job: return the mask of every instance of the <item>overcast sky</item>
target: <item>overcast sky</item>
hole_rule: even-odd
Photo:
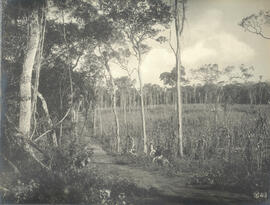
[[[217,63],[221,69],[229,65],[239,66],[240,64],[251,65],[255,66],[255,73],[257,76],[262,75],[264,79],[270,80],[270,41],[253,34],[244,31],[238,24],[242,18],[250,15],[264,9],[270,9],[270,0],[188,0],[187,6],[185,27],[182,39],[182,54],[183,64],[187,71],[193,68],[197,68],[204,64]],[[161,72],[170,71],[175,64],[174,56],[167,43],[161,45],[158,43],[151,43],[152,50],[145,56],[142,64],[143,74],[143,79],[144,83],[155,83],[160,84],[159,76]],[[114,76],[117,77],[125,73],[115,67],[113,71]]]

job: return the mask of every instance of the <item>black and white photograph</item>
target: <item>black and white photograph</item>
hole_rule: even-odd
[[[0,0],[0,54],[1,60],[0,123],[0,204],[76,204],[99,205],[270,205],[270,0]]]

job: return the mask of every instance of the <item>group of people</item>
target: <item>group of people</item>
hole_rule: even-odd
[[[169,165],[169,160],[165,157],[163,153],[164,151],[161,147],[161,146],[154,147],[154,144],[152,142],[148,145],[150,145],[150,150],[149,154],[152,159],[152,162],[163,166],[165,165]],[[126,141],[126,146],[125,153],[128,153],[135,156],[137,154],[136,151],[136,147],[134,138],[129,135],[128,134]]]
[[[169,160],[163,155],[163,151],[161,147],[159,146],[158,145],[155,149],[153,143],[150,143],[150,156],[152,157],[152,161],[153,163],[157,163],[158,165],[167,166],[169,165]]]

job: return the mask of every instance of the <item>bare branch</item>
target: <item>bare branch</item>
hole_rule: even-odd
[[[61,120],[54,125],[53,124],[52,128],[46,131],[34,140],[35,142],[42,138],[42,137],[46,135],[52,131],[59,125],[63,122],[68,115],[70,111],[70,107],[67,112]]]
[[[175,56],[176,56],[176,52],[171,43],[171,30],[170,28],[169,38],[169,42],[168,40],[169,44],[169,45]]]
[[[36,144],[30,139],[23,137],[22,133],[19,130],[16,126],[10,119],[6,113],[5,116],[7,120],[9,123],[14,125],[14,128],[16,132],[16,137],[21,139],[22,141],[22,142],[26,143],[37,150],[38,151],[46,158],[48,159],[50,158],[47,153],[40,148],[38,148],[40,147]],[[34,154],[24,148],[24,150],[30,154],[34,159],[35,160],[43,167],[49,170],[49,168],[45,165],[38,159],[34,155]],[[21,146],[22,144],[17,142],[16,140],[16,142],[17,144]]]
[[[10,192],[10,190],[2,186],[0,186],[0,190],[2,190],[6,192]]]
[[[268,20],[269,16],[267,13],[261,12],[258,14],[253,14],[242,19],[242,21],[238,24],[242,27],[247,31],[254,34],[258,35],[265,39],[270,39],[270,36],[267,36],[264,34],[262,26],[266,24],[269,24]],[[262,19],[263,19],[263,21],[259,20]]]
[[[75,63],[72,67],[71,70],[74,70],[77,66],[79,61],[83,54],[80,54],[77,59]]]
[[[185,14],[186,13],[185,8],[185,0],[182,0],[182,12],[181,27],[179,33],[180,37],[182,33],[184,28]]]
[[[13,169],[15,173],[21,175],[21,173],[15,164],[12,162],[6,157],[2,154],[3,158]]]

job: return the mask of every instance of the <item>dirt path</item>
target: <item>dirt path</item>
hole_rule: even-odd
[[[146,189],[154,188],[157,192],[156,196],[146,199],[141,199],[141,198],[136,201],[136,204],[154,204],[167,205],[176,204],[185,205],[190,204],[197,205],[208,204],[206,205],[214,204],[218,205],[225,204],[238,204],[248,205],[246,202],[250,200],[247,196],[223,191],[201,189],[194,187],[187,187],[185,184],[185,176],[170,177],[161,175],[159,173],[147,171],[140,168],[137,168],[126,165],[115,164],[113,158],[106,153],[94,140],[88,138],[90,142],[88,141],[90,147],[93,148],[94,154],[92,163],[96,164],[100,168],[101,172],[107,175],[118,176],[122,178],[126,178],[133,181],[138,187]]]
[[[86,129],[84,136],[81,139],[83,143],[87,144],[93,149],[94,153],[92,163],[99,167],[101,172],[108,176],[118,176],[122,178],[126,178],[132,181],[140,188],[147,189],[147,190],[152,188],[156,191],[156,195],[149,198],[138,198],[135,203],[139,205],[177,205],[175,204],[184,205],[220,205],[224,204],[247,205],[254,205],[254,202],[246,203],[251,200],[247,196],[239,194],[222,191],[202,189],[195,187],[190,187],[186,186],[186,177],[183,173],[183,176],[172,177],[161,175],[160,173],[147,171],[140,168],[133,167],[126,165],[121,165],[115,163],[113,158],[104,151],[101,146],[97,143],[95,139],[89,137]]]

